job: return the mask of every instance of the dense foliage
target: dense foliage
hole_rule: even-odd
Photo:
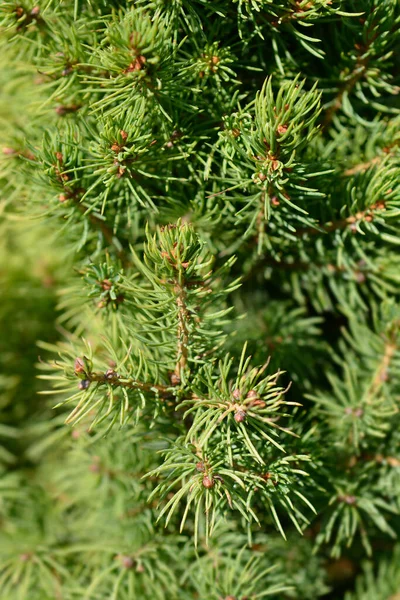
[[[1,2],[1,53],[0,277],[3,291],[0,312],[0,600],[254,600],[258,598],[297,599],[393,600],[400,596],[400,356],[400,71],[400,4],[395,0],[46,0]]]

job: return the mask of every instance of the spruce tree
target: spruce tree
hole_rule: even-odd
[[[400,596],[400,371],[400,102],[400,5],[397,0],[152,0],[3,0],[1,7],[1,66],[0,274],[2,286],[0,359],[0,600],[254,600],[267,597],[283,600],[394,600]]]

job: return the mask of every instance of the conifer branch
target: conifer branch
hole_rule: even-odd
[[[141,382],[135,379],[126,378],[122,378],[114,371],[111,369],[105,373],[91,372],[84,372],[85,379],[81,381],[92,383],[97,383],[101,385],[109,385],[128,389],[137,390],[148,393],[153,393],[164,398],[173,398],[174,393],[171,387],[160,385]],[[89,385],[85,383],[84,385]]]
[[[295,234],[296,236],[311,235],[317,235],[322,232],[328,233],[348,227],[353,227],[358,223],[364,221],[368,222],[372,221],[375,214],[379,211],[384,211],[386,207],[384,200],[379,202],[375,203],[363,211],[359,211],[355,214],[340,220],[331,222],[321,226],[309,227],[302,229],[298,229]]]
[[[377,30],[370,38],[369,34],[374,30],[376,23],[372,23],[367,32],[365,44],[356,44],[357,54],[354,69],[339,91],[325,115],[323,122],[323,129],[327,129],[329,127],[338,111],[342,106],[345,94],[350,94],[356,85],[364,76],[373,55],[369,51],[373,43],[379,35]]]
[[[177,355],[177,360],[174,372],[176,379],[180,381],[182,372],[186,369],[188,357],[189,337],[188,321],[190,317],[186,304],[185,297],[186,296],[184,287],[177,280],[175,283],[174,290],[176,294],[176,300],[178,311],[178,323],[177,336],[178,340]]]
[[[382,149],[383,153],[374,157],[367,161],[359,163],[349,168],[344,171],[344,176],[351,176],[356,175],[365,171],[369,169],[370,167],[378,165],[389,155],[393,155],[395,150],[399,147],[400,140],[386,146]]]
[[[389,376],[388,374],[391,363],[396,353],[397,349],[396,339],[396,335],[393,333],[390,339],[386,341],[384,351],[381,362],[378,366],[373,378],[371,385],[367,393],[367,401],[372,400],[381,387],[387,380]]]

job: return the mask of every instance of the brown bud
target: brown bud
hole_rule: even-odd
[[[205,466],[203,462],[201,461],[196,463],[196,470],[200,472],[204,472],[205,470]]]
[[[247,399],[254,399],[258,398],[258,394],[256,390],[253,389],[248,392],[246,396]]]
[[[364,273],[360,271],[356,271],[358,272],[355,272],[355,278],[357,283],[363,283],[366,281],[366,277]]]
[[[246,415],[245,411],[241,410],[239,410],[235,413],[234,418],[234,420],[238,423],[240,423],[244,421],[246,417]]]
[[[79,357],[78,356],[75,360],[74,367],[75,373],[84,373],[85,371],[85,364],[83,359]]]
[[[120,151],[120,147],[118,143],[113,143],[111,147],[111,150],[114,152],[118,152]]]
[[[349,505],[353,505],[356,504],[357,500],[355,496],[351,495],[345,495],[343,496],[339,496],[338,499],[341,502],[345,503]]]
[[[275,170],[279,169],[279,161],[275,159],[271,161],[271,170],[273,171],[277,171]]]
[[[128,67],[124,72],[126,73],[129,72],[138,71],[142,69],[146,62],[146,57],[142,55],[138,55],[135,59]]]
[[[172,373],[170,376],[170,380],[172,385],[175,386],[179,385],[181,383],[181,379],[179,375],[175,373]]]
[[[106,379],[113,379],[118,377],[117,373],[112,369],[108,369],[105,374]]]
[[[124,555],[122,555],[118,557],[120,559],[121,563],[124,568],[129,569],[133,567],[134,565],[134,561],[132,557]]]
[[[232,394],[232,395],[235,400],[239,400],[241,397],[241,391],[239,389],[235,389]]]
[[[62,203],[68,200],[68,196],[65,194],[60,194],[59,197],[59,201]]]
[[[267,177],[264,173],[260,172],[259,174],[258,172],[258,177],[261,182],[264,182],[267,178]]]
[[[266,404],[266,402],[260,399],[256,399],[252,401],[251,404],[252,407],[256,407],[265,408]]]
[[[214,487],[214,479],[210,476],[206,475],[203,477],[202,484],[206,489],[210,489]]]
[[[388,381],[389,377],[389,373],[388,373],[387,369],[384,369],[380,374],[380,380],[383,382]]]
[[[277,128],[277,133],[280,135],[282,135],[287,131],[288,127],[287,125],[279,125]]]
[[[120,130],[120,135],[124,142],[125,141],[126,141],[128,137],[128,133],[126,131],[122,130]]]
[[[27,552],[28,553],[21,553],[19,557],[22,562],[27,562],[31,557],[31,553]]]
[[[276,206],[275,207],[280,205],[280,203],[277,197],[275,196],[274,195],[271,199],[271,202],[272,206]]]
[[[4,155],[13,155],[17,154],[17,151],[15,149],[8,147],[3,147],[2,151]]]
[[[38,6],[36,6],[31,9],[31,13],[30,13],[32,17],[36,17],[38,16],[40,12],[40,7]]]
[[[112,283],[109,279],[105,279],[101,282],[101,286],[103,290],[108,291],[112,288]]]
[[[78,385],[78,389],[80,390],[84,390],[88,389],[90,385],[90,381],[88,380],[81,380]]]
[[[98,461],[96,461],[89,465],[89,471],[93,473],[99,473],[100,471],[100,465]]]

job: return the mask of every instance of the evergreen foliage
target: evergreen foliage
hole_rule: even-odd
[[[400,596],[399,544],[400,514],[400,184],[400,6],[397,0],[42,0],[3,0],[0,9],[2,155],[0,165],[0,274],[2,293],[0,312],[0,600],[252,600],[269,597],[279,600],[394,600]]]

